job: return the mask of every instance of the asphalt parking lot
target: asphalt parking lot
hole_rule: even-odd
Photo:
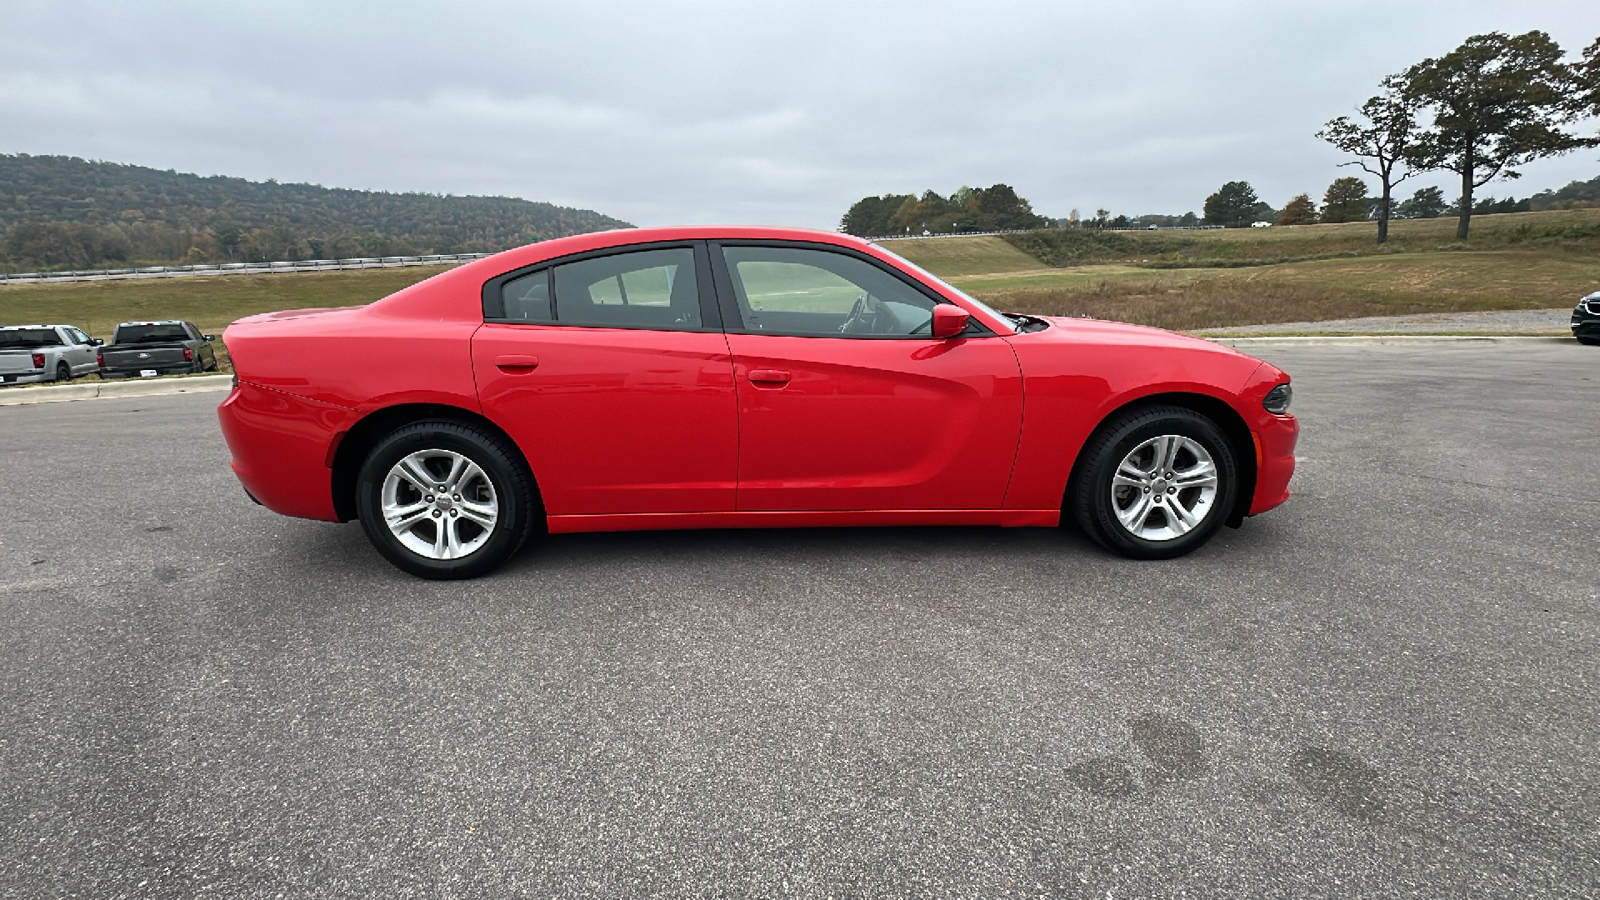
[[[356,527],[284,519],[249,504],[231,474],[213,412],[223,393],[0,408],[0,460],[7,516],[0,545],[0,895],[24,897],[934,896],[1179,897],[1595,896],[1600,889],[1600,350],[1568,344],[1252,347],[1293,374],[1303,434],[1293,500],[1181,561],[1137,564],[1110,557],[1074,531],[951,528],[557,536],[487,580],[446,585],[410,579],[380,560]]]

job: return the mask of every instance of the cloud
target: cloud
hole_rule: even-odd
[[[1545,28],[1574,53],[1600,33],[1600,7],[1536,0],[1506,10],[1492,2],[1289,4],[1252,0],[1210,3],[918,2],[479,4],[163,3],[13,2],[0,69],[1,152],[63,153],[195,172],[374,189],[511,195],[590,208],[643,224],[722,221],[834,226],[847,205],[864,195],[1007,182],[1050,214],[1101,207],[1127,213],[1192,211],[1224,180],[1245,179],[1274,204],[1345,174],[1336,153],[1311,136],[1321,124],[1372,95],[1381,77],[1482,31]],[[1596,174],[1592,152],[1529,166],[1521,193]]]

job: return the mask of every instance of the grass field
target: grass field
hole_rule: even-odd
[[[1394,222],[1386,248],[1375,246],[1375,223],[1185,232],[1115,232],[1082,253],[1095,261],[1083,264],[976,272],[944,262],[961,254],[961,241],[995,241],[990,238],[891,241],[886,246],[991,304],[1010,311],[1105,318],[1183,330],[1380,315],[1479,310],[1569,308],[1578,297],[1600,288],[1600,209],[1475,216],[1471,240],[1464,246],[1453,240],[1455,219]],[[1072,250],[1079,236],[1069,234],[1062,246]]]
[[[1181,232],[1074,232],[886,241],[883,245],[997,307],[1011,311],[1091,316],[1184,330],[1379,315],[1498,309],[1569,308],[1578,297],[1600,288],[1600,209],[1478,216],[1473,219],[1471,240],[1463,246],[1454,240],[1455,219],[1393,222],[1388,246],[1377,248],[1373,223]],[[225,276],[38,285],[0,285],[0,324],[69,322],[103,339],[120,320],[185,318],[212,334],[239,317],[277,309],[352,305],[370,302],[438,272],[434,267],[250,276]]]

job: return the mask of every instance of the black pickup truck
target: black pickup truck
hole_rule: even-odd
[[[120,323],[115,329],[111,342],[100,349],[98,357],[99,374],[104,378],[129,377],[147,377],[164,374],[216,371],[218,366],[214,350],[210,345],[215,336],[202,334],[191,322],[173,320]]]

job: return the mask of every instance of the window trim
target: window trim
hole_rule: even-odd
[[[589,250],[541,261],[500,274],[484,282],[481,297],[485,323],[527,326],[695,333],[719,333],[724,331],[722,315],[713,283],[713,268],[706,240],[677,240],[648,242]],[[702,322],[698,328],[617,324],[591,324],[562,322],[559,318],[559,300],[555,289],[554,270],[555,266],[632,253],[668,249],[692,249],[694,253],[696,285]],[[504,317],[504,285],[517,278],[538,273],[541,269],[548,279],[547,292],[551,306],[549,321],[534,321]]]
[[[815,242],[772,239],[727,239],[706,241],[712,263],[714,282],[726,333],[788,337],[864,340],[946,340],[927,335],[905,334],[866,334],[854,333],[818,334],[745,328],[733,284],[731,270],[722,251],[724,247],[748,247],[808,250],[845,256],[864,262],[891,276],[937,304],[960,306],[896,267],[854,248]],[[997,334],[973,316],[959,338],[993,337]]]

